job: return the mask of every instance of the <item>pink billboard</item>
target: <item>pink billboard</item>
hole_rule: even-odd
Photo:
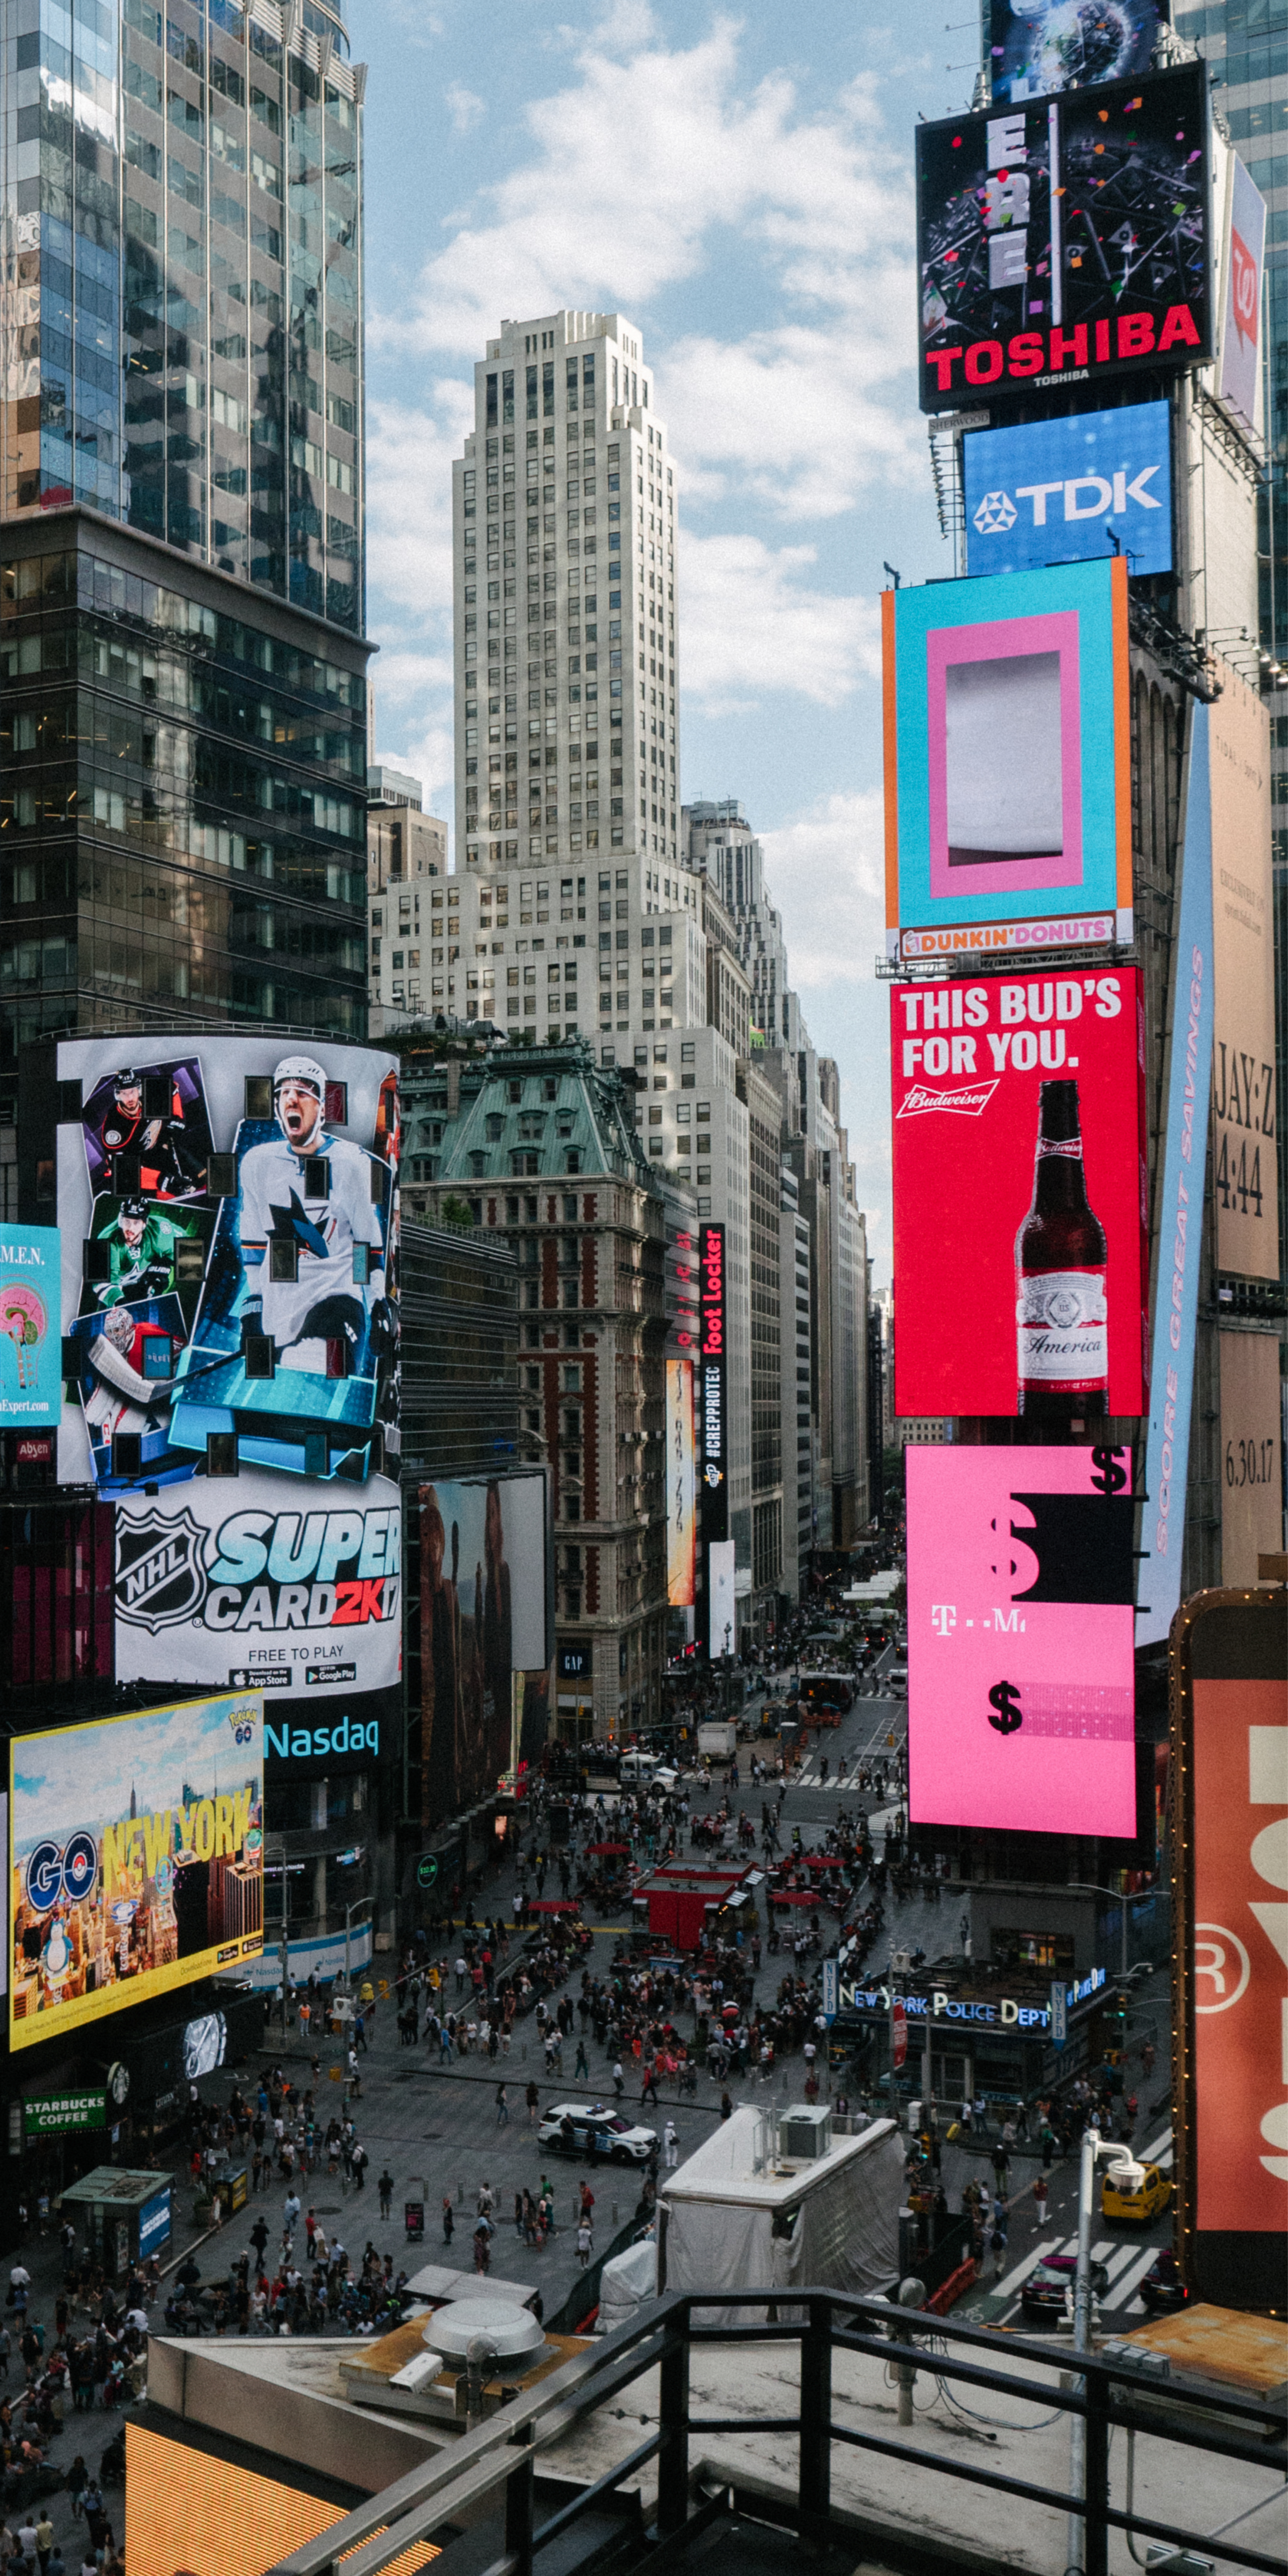
[[[912,1822],[1127,1838],[1135,1833],[1133,1535],[1130,1449],[1098,1446],[911,1447],[906,1451],[909,1710],[909,1815]]]

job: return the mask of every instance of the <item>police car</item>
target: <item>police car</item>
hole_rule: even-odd
[[[567,2103],[552,2107],[538,2127],[539,2144],[585,2160],[599,2159],[625,2163],[646,2161],[658,2144],[656,2131],[632,2124],[608,2106]]]

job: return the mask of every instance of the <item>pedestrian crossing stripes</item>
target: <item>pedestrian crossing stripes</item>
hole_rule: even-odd
[[[1100,2301],[1102,2311],[1118,2309],[1131,2300],[1139,2284],[1158,2256],[1159,2247],[1152,2244],[1136,2251],[1134,2259],[1111,2285]]]

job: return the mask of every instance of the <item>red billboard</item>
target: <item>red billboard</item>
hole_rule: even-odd
[[[1135,1834],[1133,1511],[1130,1450],[1101,1446],[927,1446],[907,1449],[909,1814],[913,1822],[1126,1838]]]
[[[1258,2309],[1267,2305],[1268,2260],[1279,2276],[1288,2221],[1288,2090],[1283,2045],[1288,1927],[1288,1614],[1282,1590],[1202,1592],[1181,1607],[1172,1631],[1175,1900],[1175,2060],[1178,2073],[1177,2170],[1182,2258],[1188,2283],[1200,2299]]]
[[[1036,1424],[1141,1414],[1147,1406],[1143,990],[1138,969],[1116,969],[896,984],[891,992],[896,1413],[900,1416],[1019,1415]]]

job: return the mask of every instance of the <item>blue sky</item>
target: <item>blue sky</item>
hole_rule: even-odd
[[[472,364],[500,320],[569,306],[622,311],[640,325],[678,467],[681,748],[684,797],[738,795],[767,846],[770,879],[815,1045],[836,1058],[878,1279],[889,1278],[888,1098],[884,990],[872,977],[881,934],[880,720],[876,602],[886,560],[910,580],[951,573],[951,553],[940,537],[913,375],[912,126],[967,104],[978,42],[974,0],[900,9],[885,0],[730,13],[617,0],[556,16],[517,6],[504,13],[447,0],[350,0],[354,58],[367,60],[366,206],[370,631],[376,639],[377,753],[423,777],[428,807],[451,818],[450,467],[472,413]]]

